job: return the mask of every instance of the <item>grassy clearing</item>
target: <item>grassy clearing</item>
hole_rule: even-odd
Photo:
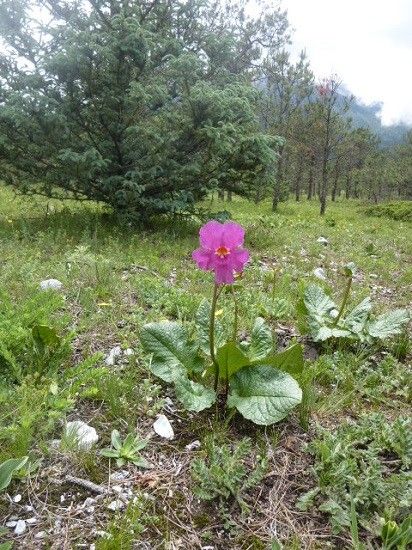
[[[166,548],[279,548],[354,548],[354,518],[364,547],[379,547],[379,518],[401,520],[405,517],[410,495],[411,438],[406,425],[411,403],[411,343],[407,334],[388,342],[384,347],[350,349],[345,345],[321,350],[305,337],[311,393],[306,413],[302,410],[269,429],[258,428],[236,416],[228,423],[205,411],[196,416],[177,409],[173,393],[152,377],[137,337],[142,325],[154,319],[179,319],[191,324],[200,301],[211,294],[211,276],[196,269],[189,254],[197,245],[198,222],[160,222],[144,231],[120,226],[101,206],[16,199],[8,189],[0,188],[0,342],[8,351],[0,354],[0,461],[29,454],[30,462],[8,489],[9,496],[23,495],[17,504],[2,493],[0,511],[3,526],[14,519],[35,519],[19,537],[6,527],[4,541],[14,541],[14,548],[73,548],[94,542],[97,549]],[[332,203],[324,220],[318,217],[318,204],[307,202],[282,204],[279,213],[272,214],[268,203],[256,205],[237,200],[231,203],[212,203],[212,211],[228,209],[235,220],[244,225],[252,260],[243,277],[240,304],[241,333],[246,334],[257,314],[268,319],[281,347],[299,333],[297,304],[307,282],[318,282],[312,271],[322,266],[328,279],[323,284],[340,298],[345,286],[339,269],[350,260],[358,265],[351,304],[370,294],[377,312],[412,305],[412,228],[410,223],[366,216],[357,202]],[[112,429],[118,429],[123,440],[129,432],[150,440],[140,454],[154,467],[145,471],[129,462],[119,468],[98,450],[109,447]],[[65,422],[80,419],[94,426],[100,438],[96,448],[80,451],[66,440],[60,447],[52,441],[62,438]],[[36,364],[31,329],[35,323],[54,327],[63,339],[58,349]],[[172,422],[176,436],[170,443],[153,434],[152,425],[158,413],[165,413]],[[54,277],[63,283],[63,291],[41,293],[39,281]],[[133,355],[122,354],[112,367],[102,360],[114,346],[135,351]],[[219,316],[224,321],[232,316],[232,302],[228,298]],[[382,421],[387,438],[369,427]],[[389,491],[402,495],[402,500],[381,498]],[[367,461],[367,473],[356,468],[360,461]],[[306,432],[300,425],[305,414],[309,418]],[[330,241],[326,247],[316,241],[321,235]],[[355,514],[351,513],[351,497],[356,499]],[[360,437],[365,447],[355,450]]]

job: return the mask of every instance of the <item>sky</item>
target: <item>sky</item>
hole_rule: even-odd
[[[392,0],[388,1],[376,0],[281,0],[282,9],[287,9],[289,22],[294,31],[292,37],[292,52],[296,53],[305,48],[316,78],[320,78],[333,74],[337,74],[349,90],[362,102],[367,104],[378,101],[383,103],[381,117],[383,124],[391,124],[401,121],[412,124],[412,0]]]

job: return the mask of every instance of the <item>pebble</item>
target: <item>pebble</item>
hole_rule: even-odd
[[[24,520],[18,520],[14,530],[14,533],[19,536],[19,535],[23,534],[26,530],[26,521]]]
[[[197,449],[201,447],[201,444],[199,440],[195,440],[187,445],[185,447],[186,450],[191,451],[195,449]]]
[[[35,538],[38,539],[46,538],[45,537],[47,533],[45,532],[47,531],[39,531],[39,532],[35,534]]]
[[[326,238],[322,236],[317,239],[318,244],[319,243],[325,245],[325,246],[329,244],[328,238],[327,240]]]
[[[77,448],[84,450],[88,450],[97,442],[99,438],[97,433],[95,429],[82,421],[78,420],[76,421],[68,422],[66,426],[65,433],[66,436],[75,438],[77,441]]]
[[[6,522],[5,526],[9,528],[13,528],[17,525],[17,521],[13,521],[15,520]]]
[[[13,497],[13,502],[15,503],[19,503],[22,499],[22,495],[20,494],[18,494]]]
[[[314,276],[321,280],[327,280],[327,278],[325,270],[322,268],[320,267],[313,270],[313,272]]]
[[[105,359],[105,363],[107,366],[111,366],[115,365],[116,361],[116,358],[120,356],[122,353],[121,347],[119,346],[115,346],[117,347],[112,348],[109,353],[106,357]]]
[[[113,501],[106,507],[110,510],[115,511],[123,509],[125,506],[125,504],[120,500],[116,500],[114,501]]]
[[[82,506],[85,508],[89,507],[95,504],[95,499],[90,497],[87,497],[84,502]]]
[[[113,472],[110,476],[110,480],[113,481],[121,481],[129,477],[130,473],[126,470],[118,470],[120,471]]]
[[[156,434],[166,439],[170,440],[174,438],[174,432],[169,420],[165,415],[159,415],[157,419],[153,424],[153,428]]]
[[[41,290],[60,290],[63,286],[62,282],[56,279],[49,279],[41,281],[40,286]]]
[[[35,524],[37,522],[37,518],[33,517],[29,518],[25,520],[27,524]]]

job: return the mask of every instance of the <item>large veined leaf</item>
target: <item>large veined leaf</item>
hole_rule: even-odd
[[[39,350],[43,350],[47,347],[56,347],[60,345],[61,340],[57,333],[55,329],[46,325],[35,325],[32,329],[32,336]]]
[[[251,335],[251,341],[249,349],[249,356],[252,362],[253,361],[262,359],[272,353],[273,349],[273,339],[272,332],[269,326],[262,317],[258,317],[255,322]]]
[[[303,348],[301,344],[294,344],[282,352],[275,355],[271,355],[264,358],[258,363],[260,364],[269,365],[297,377],[302,371],[304,365]]]
[[[342,329],[334,327],[323,326],[318,329],[318,331],[313,334],[313,340],[317,342],[320,341],[325,341],[333,337],[337,338],[350,337],[352,333],[348,330]]]
[[[250,360],[237,346],[235,342],[229,341],[217,351],[216,357],[219,367],[219,376],[224,379],[230,378],[233,374],[246,365],[250,364]]]
[[[177,398],[187,410],[191,411],[198,412],[210,407],[216,400],[216,393],[211,389],[206,387],[201,384],[192,381],[186,378],[186,379],[180,378],[175,384],[175,389]]]
[[[146,352],[153,354],[150,369],[157,376],[167,382],[174,382],[181,378],[186,378],[188,372],[201,372],[204,368],[204,363],[202,359],[198,354],[197,346],[190,342],[186,329],[181,324],[173,322],[166,321],[164,322],[147,324],[142,329],[140,335],[141,342],[143,347]]]
[[[228,400],[228,407],[235,407],[246,418],[260,425],[270,425],[283,419],[302,400],[302,391],[295,379],[288,374],[270,366],[249,366],[241,369],[230,379],[230,394]]]
[[[196,313],[195,320],[198,331],[198,336],[201,349],[205,354],[210,355],[209,330],[210,325],[211,307],[210,303],[207,300],[203,300],[200,305]],[[215,344],[215,350],[224,345],[225,341],[225,332],[223,327],[219,320],[215,318],[215,332],[214,336]]]
[[[304,302],[308,315],[316,319],[320,322],[323,322],[324,317],[329,316],[331,311],[338,308],[333,301],[325,292],[322,288],[316,285],[309,285],[306,289],[304,295]]]
[[[384,339],[397,334],[401,333],[403,329],[410,319],[410,313],[405,309],[399,309],[381,315],[368,325],[368,331],[369,335],[375,338]]]
[[[6,488],[10,483],[14,472],[20,470],[26,463],[28,459],[28,456],[25,457],[13,459],[6,460],[6,461],[0,464],[0,491]]]
[[[372,305],[369,297],[367,297],[351,311],[347,314],[344,323],[345,327],[349,329],[352,332],[358,334],[362,332],[368,319],[371,309]]]

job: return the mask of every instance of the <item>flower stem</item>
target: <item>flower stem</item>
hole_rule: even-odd
[[[348,300],[351,288],[352,282],[352,276],[349,276],[346,288],[344,294],[341,306],[337,316],[333,324],[334,328],[337,325],[343,314]]]
[[[233,340],[235,343],[237,338],[238,320],[238,305],[234,288],[231,285],[231,293],[233,298],[234,304],[234,317],[233,336]]]
[[[216,283],[214,286],[210,317],[209,334],[210,354],[214,367],[215,371],[214,388],[217,392],[219,377],[219,367],[215,355],[215,344],[214,340],[215,332],[215,316],[217,301],[220,294],[219,286]]]

